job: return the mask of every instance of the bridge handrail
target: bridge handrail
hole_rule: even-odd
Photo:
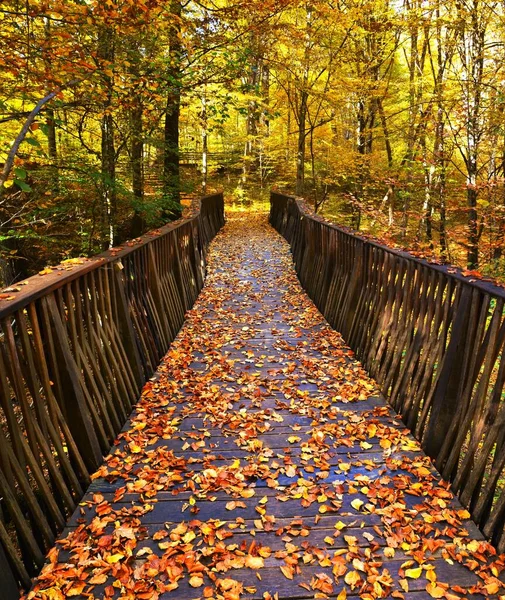
[[[29,587],[31,577],[43,566],[45,552],[49,549],[90,482],[90,473],[99,466],[128,417],[145,383],[153,373],[183,323],[185,313],[193,304],[203,285],[207,245],[224,223],[223,194],[215,194],[194,202],[187,217],[89,260],[71,262],[18,284],[11,298],[0,300],[0,568],[9,599],[17,587]]]
[[[289,242],[300,281],[329,323],[338,330],[368,371],[378,382],[384,395],[421,442],[423,447],[485,534],[501,551],[505,550],[505,404],[504,395],[505,373],[505,290],[489,282],[467,277],[454,267],[434,264],[405,252],[393,249],[326,222],[312,213],[301,199],[272,191],[270,222]]]

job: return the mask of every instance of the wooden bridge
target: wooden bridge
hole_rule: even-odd
[[[44,600],[116,598],[126,599],[351,598],[505,598],[504,576],[505,520],[504,465],[505,295],[502,289],[371,242],[314,218],[300,201],[273,192],[269,226],[266,215],[231,216],[224,228],[223,198],[220,194],[202,199],[188,218],[93,260],[67,265],[31,279],[0,303],[0,573],[3,599],[15,599],[23,588],[27,598]]]

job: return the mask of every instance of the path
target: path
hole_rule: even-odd
[[[286,243],[267,225],[265,216],[248,215],[231,219],[212,245],[206,286],[155,378],[146,385],[142,399],[55,549],[30,597],[58,600],[69,597],[138,599],[247,598],[405,598],[409,599],[498,597],[505,592],[496,576],[504,567],[447,489],[418,446],[377,393],[374,386],[336,332],[332,331],[299,286]]]

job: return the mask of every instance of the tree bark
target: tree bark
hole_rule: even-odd
[[[168,90],[164,130],[164,153],[163,186],[164,203],[163,210],[163,218],[169,220],[179,218],[182,213],[182,207],[180,201],[180,167],[179,144],[179,129],[181,94],[181,74],[182,44],[180,39],[181,27],[182,5],[178,0],[172,0],[170,4],[170,10],[173,20],[169,32],[170,56],[170,65],[167,71]]]
[[[131,158],[132,180],[132,188],[134,199],[134,215],[132,221],[130,234],[132,238],[140,237],[145,229],[145,221],[143,217],[142,208],[144,197],[144,184],[143,161],[144,144],[143,137],[143,109],[140,97],[136,97],[130,115],[131,139]]]
[[[99,37],[98,51],[103,70],[102,76],[106,94],[106,99],[102,108],[101,129],[101,163],[102,183],[103,223],[106,242],[105,247],[112,247],[115,243],[117,201],[116,184],[116,160],[114,126],[112,114],[113,92],[114,81],[112,76],[104,71],[109,71],[114,60],[115,49],[114,44],[114,31],[109,27],[105,26],[101,31]]]
[[[486,25],[483,17],[480,13],[480,7],[478,0],[474,0],[469,9],[470,26],[467,31],[461,31],[460,50],[465,78],[463,99],[465,104],[466,120],[466,157],[465,161],[467,181],[468,239],[467,265],[469,269],[477,269],[479,264],[479,234],[477,204],[478,195],[477,180],[479,173],[479,165],[481,132],[481,112],[482,88],[484,68],[485,34]]]
[[[201,102],[202,102],[201,121],[202,154],[202,190],[205,195],[207,189],[208,173],[208,122],[207,99],[207,89],[205,85],[203,96]]]
[[[307,113],[308,93],[304,88],[300,92],[300,102],[298,114],[298,128],[297,160],[296,181],[296,194],[300,196],[304,194],[305,188],[305,167],[306,145],[306,139],[307,135],[306,130]]]

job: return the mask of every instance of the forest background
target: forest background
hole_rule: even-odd
[[[505,279],[505,4],[491,0],[210,0],[179,2],[172,0],[12,0],[0,3],[0,207],[0,284],[7,285],[62,260],[91,255],[135,237],[180,215],[184,202],[196,195],[222,187],[229,201],[245,208],[266,198],[270,186],[302,195],[326,218],[433,260],[458,264],[468,271]]]

